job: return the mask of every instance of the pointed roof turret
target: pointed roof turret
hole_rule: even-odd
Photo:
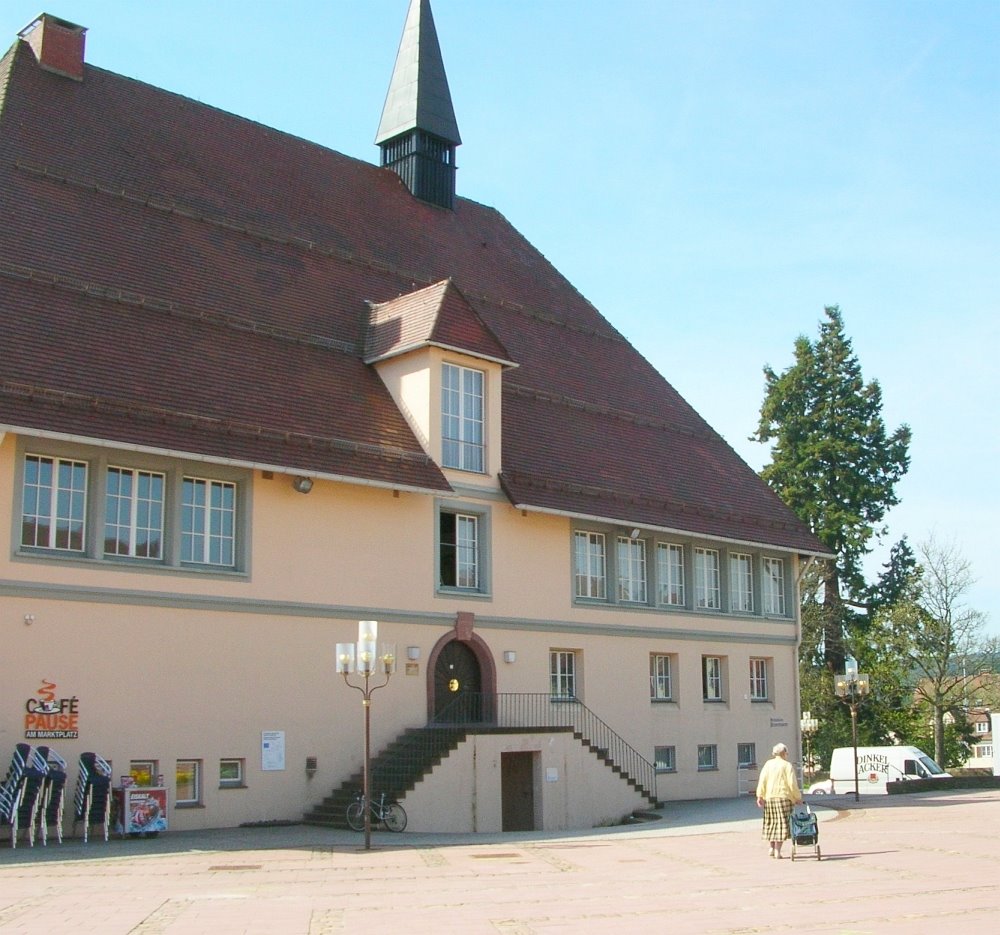
[[[375,142],[382,150],[382,165],[393,169],[417,198],[448,208],[452,207],[455,190],[455,149],[461,141],[429,0],[411,0]]]
[[[419,128],[457,146],[461,141],[429,0],[411,0],[375,143],[379,145],[407,131]]]

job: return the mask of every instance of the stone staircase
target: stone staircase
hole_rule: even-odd
[[[465,740],[469,732],[465,727],[430,727],[409,729],[371,760],[371,791],[374,800],[384,792],[388,798],[401,799]],[[320,803],[305,815],[303,820],[305,824],[347,829],[346,808],[363,790],[363,773],[358,772],[346,780]]]

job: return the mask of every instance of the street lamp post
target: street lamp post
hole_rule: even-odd
[[[336,671],[344,676],[345,684],[361,692],[364,716],[363,816],[364,820],[365,849],[369,850],[371,846],[371,800],[370,775],[371,757],[370,744],[371,696],[374,691],[387,685],[395,667],[396,657],[395,644],[383,643],[380,654],[376,645],[378,625],[377,621],[359,621],[357,644],[338,643],[336,647]],[[370,681],[378,669],[385,677],[385,681],[371,686]],[[354,673],[363,680],[363,684],[354,684],[348,679]]]
[[[859,801],[858,752],[857,710],[863,698],[870,692],[870,681],[868,675],[858,673],[858,663],[851,657],[847,657],[845,661],[845,674],[836,677],[835,690],[837,696],[849,706],[852,720],[852,736],[854,755],[854,772],[855,802]]]
[[[804,711],[800,723],[800,727],[802,735],[805,741],[806,749],[804,771],[811,782],[814,772],[814,764],[811,749],[811,739],[813,735],[818,729],[818,719],[812,717],[810,711]]]

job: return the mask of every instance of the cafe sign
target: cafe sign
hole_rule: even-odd
[[[79,700],[75,695],[70,697],[59,697],[56,684],[43,679],[35,697],[28,698],[25,704],[25,739],[37,740],[77,739],[79,735],[78,724],[79,710]]]

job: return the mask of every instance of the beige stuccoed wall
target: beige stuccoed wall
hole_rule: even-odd
[[[483,734],[471,736],[436,767],[430,780],[417,785],[402,801],[408,815],[408,830],[456,833],[494,833],[503,830],[501,783],[501,754],[513,752],[534,753],[538,758],[534,791],[536,812],[541,814],[540,830],[561,830],[613,825],[650,804],[569,733],[555,732],[549,734]],[[471,799],[467,793],[470,775],[475,792]]]
[[[71,785],[79,753],[91,749],[112,760],[117,781],[131,759],[157,759],[169,782],[177,758],[199,758],[205,766],[202,807],[171,810],[174,828],[222,827],[248,821],[295,819],[361,766],[362,708],[359,695],[334,675],[334,645],[356,639],[358,619],[380,619],[380,638],[397,642],[401,671],[373,697],[373,746],[377,751],[404,728],[427,722],[428,654],[453,629],[458,611],[475,614],[475,631],[493,655],[500,692],[548,693],[548,651],[569,648],[581,653],[581,700],[648,758],[657,744],[676,744],[678,772],[657,778],[660,798],[692,798],[736,794],[736,743],[755,742],[760,760],[779,739],[796,749],[795,622],[572,605],[569,519],[522,513],[489,489],[477,501],[490,510],[491,594],[483,598],[435,593],[433,496],[318,480],[308,497],[294,492],[288,476],[245,473],[252,490],[252,557],[245,575],[213,575],[75,559],[30,558],[16,555],[21,492],[14,490],[17,438],[9,432],[0,444],[0,529],[10,530],[9,547],[0,551],[0,624],[4,629],[5,676],[0,682],[0,769],[23,736],[25,705],[48,679],[61,697],[78,699],[80,738],[50,743],[70,762]],[[605,797],[590,799],[589,783],[573,783],[577,768],[567,769],[565,817],[554,819],[548,809],[560,792],[546,789],[545,821],[557,827],[599,824]],[[677,702],[651,705],[647,677],[650,652],[677,653]],[[712,706],[701,701],[700,658],[706,652],[727,657],[730,688],[726,704]],[[744,697],[750,656],[773,659],[774,702],[753,705]],[[287,767],[279,772],[261,770],[261,731],[285,731]],[[246,758],[247,789],[218,789],[218,760],[223,757]],[[500,779],[481,767],[477,781],[477,813],[485,823],[500,805],[488,802]],[[694,759],[698,742],[719,744],[720,770],[699,774]],[[406,673],[404,667],[406,645],[419,646],[422,659]],[[316,775],[306,775],[306,757],[318,758]],[[516,650],[517,662],[504,663],[503,650]],[[416,811],[432,816],[435,806],[425,803]]]

